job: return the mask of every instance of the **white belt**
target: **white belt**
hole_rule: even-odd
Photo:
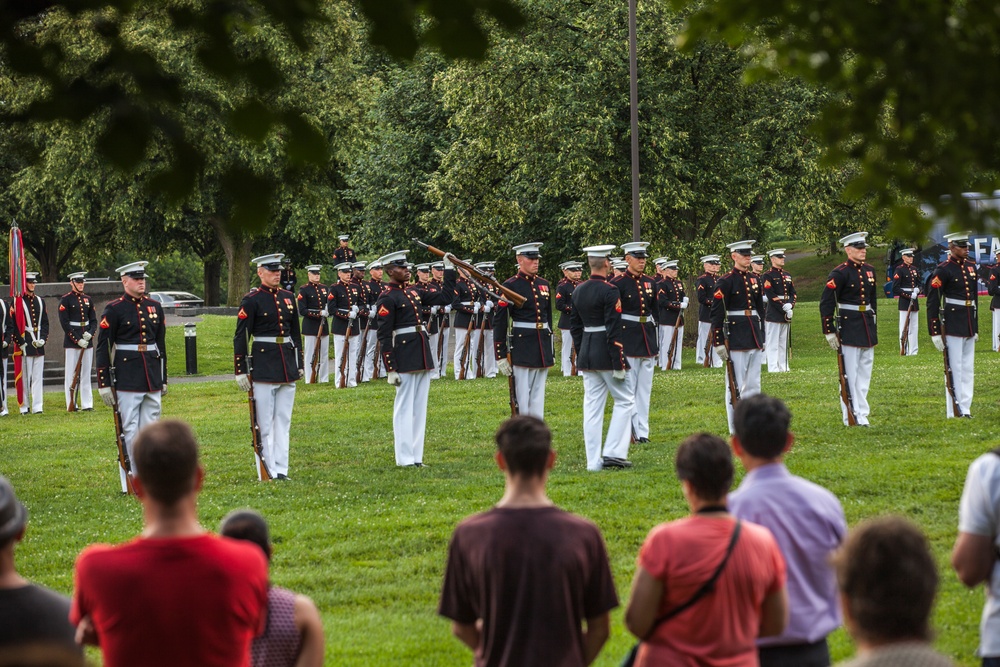
[[[424,325],[414,325],[416,326],[401,327],[392,331],[393,343],[395,343],[396,336],[407,334],[426,331]]]
[[[838,309],[843,310],[865,312],[872,309],[872,306],[864,304],[859,305],[849,304],[838,304]]]
[[[533,329],[540,330],[549,330],[548,324],[544,323],[536,323],[521,321],[515,321],[511,323],[513,328]]]
[[[584,326],[584,333],[606,333],[606,326]]]
[[[275,337],[271,336],[254,336],[254,342],[265,343],[272,343],[279,344],[293,343],[291,337],[285,336],[279,336]]]
[[[976,307],[976,302],[969,300],[964,300],[949,298],[944,298],[944,303],[951,305],[959,306],[972,307]]]
[[[122,351],[158,352],[157,344],[153,343],[151,344],[116,344],[116,351]]]
[[[466,306],[472,306],[473,304],[473,302],[469,301],[463,301],[459,302],[459,305]]]
[[[89,325],[89,321],[77,322],[70,321],[68,324],[71,326],[78,327],[85,327]]]
[[[759,318],[759,313],[748,309],[749,310],[728,310],[727,315],[731,317],[745,316],[748,317],[755,317]]]
[[[621,314],[620,316],[622,320],[641,323],[654,322],[653,316],[638,316],[627,314]]]

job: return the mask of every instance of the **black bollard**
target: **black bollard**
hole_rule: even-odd
[[[197,336],[195,323],[185,323],[184,328],[186,363],[186,374],[193,375],[198,373],[197,364]]]

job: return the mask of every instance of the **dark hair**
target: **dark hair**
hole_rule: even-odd
[[[780,456],[786,444],[791,418],[791,414],[786,405],[780,399],[762,394],[757,394],[738,401],[734,413],[734,431],[742,446],[752,456],[765,459],[774,459]]]
[[[511,475],[540,476],[544,473],[547,460],[551,451],[551,432],[544,421],[533,416],[519,415],[503,422],[495,433],[495,441],[507,464],[507,468]]]
[[[193,432],[189,425],[179,420],[164,420],[151,423],[141,429],[136,437],[133,447],[134,468],[138,477],[149,496],[166,505],[172,505],[194,489],[198,460],[198,446]]]
[[[856,632],[861,638],[869,641],[930,640],[929,620],[938,584],[936,565],[925,537],[917,526],[902,517],[887,516],[863,522],[849,533],[841,549],[833,558],[839,586],[846,599],[846,607],[857,625]]]
[[[725,441],[713,434],[702,432],[691,435],[683,441],[677,451],[675,464],[678,478],[689,482],[700,499],[709,501],[718,500],[725,496],[730,488],[734,477],[734,470],[731,451]]]
[[[606,267],[607,257],[588,257],[588,264],[591,271],[603,271]]]
[[[221,522],[219,532],[224,537],[247,541],[259,546],[269,561],[271,556],[271,545],[268,524],[261,514],[252,509],[234,510],[226,515]]]

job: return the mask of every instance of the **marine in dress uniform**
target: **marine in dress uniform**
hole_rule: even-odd
[[[8,416],[8,404],[7,360],[10,351],[14,349],[14,340],[13,331],[15,327],[14,322],[14,316],[12,307],[0,297],[0,416]]]
[[[498,301],[494,324],[495,355],[499,372],[505,376],[513,375],[519,413],[544,419],[545,387],[548,371],[554,362],[550,284],[538,275],[541,243],[532,242],[513,247],[518,267],[518,273],[504,282],[506,287],[525,297],[525,301],[520,308],[505,299]],[[508,362],[508,335],[510,358]]]
[[[423,466],[427,406],[431,375],[435,368],[428,334],[421,317],[421,309],[426,305],[443,306],[453,302],[455,277],[454,269],[450,267],[450,255],[446,255],[447,264],[442,289],[433,292],[424,291],[410,284],[410,272],[406,264],[406,250],[385,255],[379,259],[389,276],[390,282],[377,300],[378,334],[382,358],[387,370],[387,381],[396,388],[393,412],[393,423],[395,458],[397,466]]]
[[[456,284],[452,307],[455,313],[454,323],[455,335],[453,364],[455,379],[463,378],[462,368],[465,367],[464,379],[469,380],[476,378],[476,351],[475,346],[477,338],[474,334],[482,304],[479,298],[479,289],[460,271],[460,278]]]
[[[621,339],[622,329],[620,317],[622,305],[618,288],[607,279],[611,268],[608,256],[614,245],[584,247],[590,269],[590,278],[578,285],[573,294],[573,307],[570,314],[572,335],[577,351],[577,366],[583,378],[583,429],[588,471],[597,471],[609,468],[626,468],[632,465],[628,458],[634,402],[633,395],[626,387],[626,374],[629,365]],[[614,402],[611,420],[606,438],[602,441],[605,406],[609,393]]]
[[[450,352],[451,348],[450,339],[453,327],[450,327],[452,304],[439,307],[436,317],[439,329],[438,348],[436,352],[438,363],[436,373],[432,373],[432,378],[445,378],[447,367],[447,360],[451,357]],[[444,270],[444,262],[436,262],[431,265],[432,280],[439,288],[443,286]]]
[[[769,372],[789,372],[788,351],[790,325],[797,296],[791,275],[783,269],[785,262],[785,255],[783,247],[767,252],[772,267],[761,276],[765,305],[765,356]]]
[[[557,285],[555,305],[560,314],[557,326],[560,331],[561,339],[561,365],[563,376],[569,376],[573,374],[573,341],[570,329],[570,322],[572,310],[572,295],[576,287],[581,282],[582,270],[582,263],[575,261],[567,261],[559,265],[563,272],[563,277]]]
[[[751,258],[751,271],[759,277],[763,275],[764,263],[764,259],[763,255],[753,255]],[[765,350],[760,356],[761,365],[765,365],[767,362],[766,348],[767,330],[766,325],[762,322],[761,329],[761,336],[762,342],[765,346]],[[762,297],[765,305],[765,312],[768,298],[765,293]]]
[[[714,339],[714,351],[721,359],[732,363],[736,383],[741,399],[760,393],[761,364],[760,359],[763,352],[763,341],[761,336],[764,307],[761,279],[751,269],[752,246],[755,240],[744,240],[727,245],[735,268],[717,281],[711,313]],[[730,385],[727,372],[725,376],[725,401],[730,434],[734,433],[733,414]]]
[[[918,296],[920,292],[920,275],[913,265],[915,248],[908,248],[901,251],[902,262],[894,269],[892,294],[898,297],[899,325],[899,335],[901,340],[908,321],[907,340],[900,350],[905,352],[905,356],[915,356],[918,351],[918,332],[919,326],[918,313],[919,309]]]
[[[338,236],[339,246],[333,252],[334,265],[339,265],[343,263],[348,262],[352,264],[358,260],[355,251],[349,246],[350,236],[347,234],[342,234]]]
[[[655,314],[657,310],[656,291],[653,279],[644,273],[649,243],[640,241],[622,244],[628,269],[620,276],[611,281],[619,289],[622,308],[620,315],[622,330],[621,340],[629,363],[629,368],[626,378],[626,390],[634,395],[634,408],[632,418],[632,434],[636,441],[642,443],[649,441],[649,410],[654,369],[659,352],[657,340],[658,332]]]
[[[290,262],[286,262],[281,272],[280,283],[281,287],[286,290],[294,293],[297,282],[297,278],[295,270]]]
[[[366,291],[369,307],[369,316],[375,319],[369,327],[362,377],[362,382],[367,382],[376,377],[385,377],[386,373],[380,357],[376,353],[378,345],[377,338],[377,319],[375,305],[384,288],[382,280],[384,269],[378,261],[373,261],[367,266],[370,278],[366,283]]]
[[[327,383],[329,379],[329,352],[330,332],[327,307],[330,289],[319,281],[322,265],[314,264],[306,267],[308,282],[299,289],[297,299],[299,312],[302,316],[301,328],[303,340],[305,367],[305,383],[312,383],[314,362],[317,368],[316,383]]]
[[[328,310],[333,317],[332,328],[335,362],[334,375],[336,388],[354,387],[357,385],[357,359],[360,351],[361,329],[359,318],[368,316],[368,305],[357,283],[353,281],[353,262],[344,262],[337,265],[338,282],[331,285],[328,300]]]
[[[494,324],[494,317],[499,300],[483,290],[479,290],[481,308],[479,325],[481,333],[477,338],[477,361],[480,357],[479,350],[482,349],[483,376],[487,378],[495,378],[498,372],[497,361],[492,351],[495,349]],[[495,278],[495,261],[478,262],[474,266],[490,278]]]
[[[426,294],[433,294],[439,292],[442,286],[432,279],[431,274],[430,263],[416,265],[417,280],[415,286],[421,294],[422,300],[422,306],[420,310],[421,318],[428,336],[433,365],[431,379],[436,379],[438,376],[436,372],[440,365],[440,361],[438,357],[438,343],[441,335],[439,313],[443,306],[429,304],[434,299],[426,298]]]
[[[680,370],[682,366],[682,351],[684,336],[684,313],[690,301],[685,293],[683,282],[677,278],[679,260],[669,260],[664,258],[662,265],[664,274],[657,290],[658,328],[660,332],[660,343],[659,364],[662,370]],[[673,342],[672,361],[667,359]]]
[[[369,354],[369,349],[377,345],[377,324],[374,306],[379,294],[372,291],[370,283],[365,278],[366,262],[358,261],[352,264],[353,271],[352,283],[356,285],[360,295],[362,306],[360,307],[359,324],[358,350],[355,358],[357,371],[355,375],[356,381],[366,382],[372,378],[364,376],[364,365]]]
[[[38,277],[37,272],[27,272],[26,277],[26,292],[21,296],[26,314],[26,326],[24,334],[17,341],[22,350],[22,373],[25,404],[20,407],[21,414],[31,413],[43,413],[43,385],[45,352],[44,347],[49,335],[49,327],[48,312],[42,298],[36,295],[34,290]]]
[[[990,305],[992,316],[992,320],[991,349],[995,352],[1000,351],[1000,248],[995,253],[995,257],[998,261],[988,266],[986,277],[988,293],[992,298]]]
[[[65,333],[64,338],[65,370],[64,387],[67,409],[74,398],[70,395],[77,364],[80,363],[78,386],[80,399],[76,407],[82,410],[88,411],[93,409],[93,398],[91,380],[94,352],[90,345],[97,328],[96,312],[91,297],[84,293],[85,279],[85,271],[69,274],[71,291],[61,297],[58,310],[61,325]]]
[[[932,342],[938,350],[943,352],[947,346],[952,381],[960,414],[955,414],[952,394],[946,386],[945,396],[947,417],[962,417],[971,418],[971,407],[974,385],[975,343],[978,338],[978,281],[975,262],[968,259],[968,245],[969,231],[944,235],[949,245],[949,258],[935,269],[931,277],[930,288],[927,298],[928,327]]]
[[[119,267],[116,271],[120,274],[125,294],[106,305],[99,322],[95,354],[99,392],[105,405],[114,408],[117,394],[117,410],[121,418],[123,437],[130,462],[134,460],[132,447],[137,432],[144,426],[160,419],[162,398],[168,389],[165,337],[166,322],[161,304],[145,296],[146,280],[144,269],[148,262],[138,261]],[[120,480],[123,493],[127,492],[126,470],[119,465]]]
[[[241,390],[248,391],[253,387],[261,445],[268,470],[278,480],[288,480],[290,429],[297,380],[305,376],[305,362],[300,340],[300,329],[295,295],[279,286],[282,253],[253,258],[261,285],[247,293],[241,301],[234,338],[235,381]]]
[[[843,352],[846,375],[853,404],[853,412],[858,425],[868,426],[870,409],[867,399],[873,366],[874,348],[877,343],[876,313],[878,292],[875,270],[872,265],[865,263],[867,232],[858,232],[839,239],[848,259],[830,273],[820,301],[820,314],[824,334],[833,350],[840,348]],[[843,424],[848,425],[848,406],[841,400]]]
[[[696,279],[696,294],[699,304],[699,314],[698,335],[696,347],[696,363],[701,364],[705,362],[706,353],[710,355],[710,366],[715,367],[722,367],[722,361],[715,353],[712,345],[711,326],[711,313],[719,270],[721,263],[719,255],[706,255],[701,258],[704,270],[703,274]]]

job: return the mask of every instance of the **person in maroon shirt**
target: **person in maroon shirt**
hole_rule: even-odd
[[[546,495],[545,485],[556,458],[551,446],[551,433],[544,421],[524,414],[505,421],[496,432],[496,460],[506,479],[505,494],[493,509],[461,521],[452,536],[438,613],[452,620],[452,633],[473,650],[476,667],[575,667],[592,664],[609,636],[609,612],[619,604],[604,542],[599,530],[592,522],[557,508]]]

